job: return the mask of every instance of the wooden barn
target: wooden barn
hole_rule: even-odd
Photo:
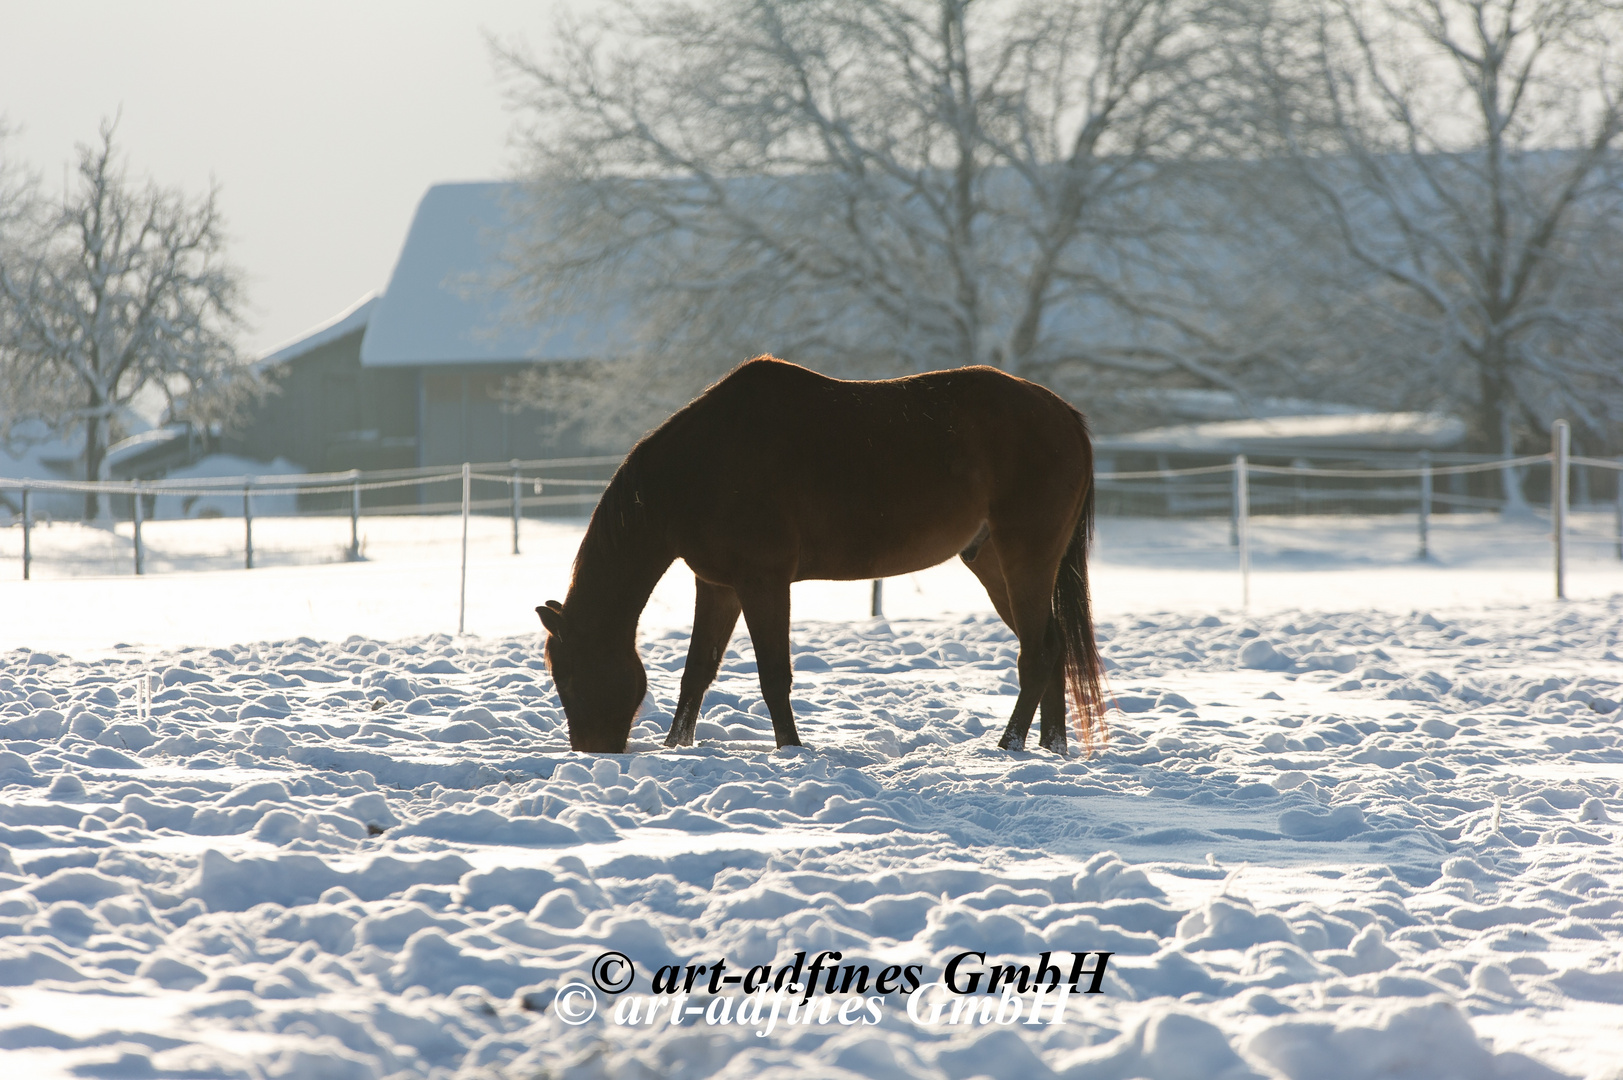
[[[504,380],[535,363],[579,364],[603,355],[604,329],[560,321],[535,327],[512,317],[505,298],[487,284],[506,231],[508,183],[455,183],[432,186],[422,199],[384,293],[364,298],[326,323],[261,358],[260,367],[275,388],[231,441],[236,452],[262,461],[283,457],[313,472],[386,469],[569,456],[600,452],[541,409],[515,410],[499,399]]]

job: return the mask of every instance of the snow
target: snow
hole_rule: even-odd
[[[215,485],[212,489],[151,495],[146,518],[191,518],[238,517],[235,534],[240,542],[242,503],[241,478],[250,477],[260,485],[278,476],[303,475],[302,468],[282,457],[266,462],[218,452],[167,472],[165,481],[237,480],[234,485]],[[85,529],[74,522],[83,512],[84,496],[81,492],[35,488],[32,493],[30,511],[37,528],[62,528],[76,537],[67,545],[74,573],[117,573],[128,568],[131,560],[122,550],[118,557],[105,549],[112,535],[105,523]],[[43,464],[36,446],[34,460],[20,461],[0,455],[0,523],[9,527],[8,533],[0,533],[0,549],[11,558],[21,559],[21,481],[80,481],[82,476],[68,476]],[[256,516],[290,515],[296,512],[297,495],[290,488],[280,488],[273,494],[255,494],[253,505]],[[122,513],[128,513],[129,498],[124,496],[109,496],[122,504]],[[124,524],[125,548],[134,543],[129,537],[130,525]],[[169,428],[147,433],[161,436]],[[62,444],[51,444],[59,451]]]
[[[524,227],[525,185],[502,182],[435,183],[422,196],[386,289],[369,316],[361,346],[361,363],[367,367],[574,360],[623,354],[629,344],[620,328],[627,314],[613,305],[595,315],[552,313],[538,322],[522,311],[522,298],[488,284],[509,274],[502,262],[505,246]]]
[[[180,571],[228,564],[241,521],[153,522],[144,539],[163,573],[118,577],[121,533],[59,525],[35,533],[41,580],[0,584],[0,904],[0,1065],[12,1076],[689,1076],[1204,1078],[1616,1077],[1623,1036],[1622,745],[1617,734],[1623,571],[1604,545],[1605,521],[1581,521],[1573,601],[1553,602],[1537,524],[1433,521],[1434,563],[1412,562],[1412,522],[1262,521],[1248,615],[1220,524],[1106,521],[1094,570],[1115,710],[1109,747],[1093,758],[994,749],[1015,693],[1012,638],[953,565],[886,583],[886,619],[867,619],[865,582],[796,585],[794,703],[809,750],[775,750],[745,635],[734,638],[690,749],[662,749],[685,656],[691,587],[675,572],[657,589],[641,631],[651,690],[627,756],[574,754],[540,656],[532,606],[563,593],[579,524],[526,522],[517,559],[502,519],[475,519],[467,637],[454,637],[458,521],[366,518],[367,562],[339,564],[348,520],[255,520],[268,569]],[[926,988],[827,1022],[750,1021],[617,1024],[615,1006],[648,999],[661,965],[785,965],[824,949],[871,970],[917,965]],[[1063,1023],[1028,1023],[1033,997],[970,996],[977,1023],[929,1023],[944,968],[965,950],[1014,965],[1111,950],[1100,993],[1067,998]],[[572,1026],[570,996],[608,949],[636,964],[631,989]],[[15,530],[0,530],[0,567],[14,563]]]
[[[268,463],[229,454],[212,454],[196,462],[170,471],[164,479],[168,481],[196,481],[251,477],[259,486],[274,485],[276,476],[303,475],[303,468],[280,456]],[[154,519],[187,518],[239,518],[239,528],[243,505],[241,489],[224,491],[217,489],[189,492],[171,492],[154,495],[149,518]],[[273,493],[259,493],[252,496],[252,509],[256,518],[290,515],[296,513],[297,495],[289,488],[273,489]]]
[[[461,525],[458,517],[364,517],[361,522],[362,563],[348,563],[350,519],[261,517],[257,508],[253,525],[256,570],[242,572],[244,531],[240,517],[193,521],[151,520],[142,527],[147,576],[134,578],[131,526],[39,525],[33,531],[32,582],[21,582],[22,529],[0,529],[0,648],[28,646],[86,653],[122,643],[177,646],[308,636],[337,641],[353,633],[384,639],[456,630]],[[1539,603],[1553,594],[1547,525],[1536,519],[1509,520],[1464,514],[1432,516],[1430,560],[1416,561],[1414,518],[1253,518],[1252,610],[1440,610]],[[1105,518],[1093,558],[1095,608],[1109,618],[1170,611],[1224,612],[1239,609],[1242,587],[1225,521]],[[579,522],[525,521],[520,558],[510,556],[511,526],[506,518],[474,516],[471,521],[467,628],[483,636],[539,633],[534,603],[563,596],[581,528]],[[991,613],[985,593],[967,570],[952,562],[886,583],[885,610],[892,618],[921,619]],[[1610,513],[1574,515],[1567,590],[1575,598],[1601,598],[1623,588],[1623,562],[1615,559]],[[806,582],[794,586],[794,615],[807,620],[847,620],[870,610],[867,582]],[[691,578],[678,564],[657,587],[641,622],[645,632],[689,629],[693,607]],[[159,510],[166,513],[178,496],[162,496]],[[256,508],[281,496],[255,495]]]
[[[268,351],[254,365],[257,370],[263,371],[299,358],[318,348],[366,328],[379,299],[375,292],[368,292],[341,312],[293,339]]]
[[[1277,415],[1254,419],[1215,421],[1152,429],[1097,439],[1100,450],[1131,450],[1231,455],[1238,453],[1283,454],[1333,450],[1369,450],[1406,451],[1447,449],[1461,443],[1467,431],[1462,419],[1437,413],[1413,412],[1376,413],[1361,412],[1311,415]]]

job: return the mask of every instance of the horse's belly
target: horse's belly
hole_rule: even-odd
[[[853,580],[895,576],[925,569],[953,558],[972,542],[984,518],[966,516],[956,519],[851,522],[846,529],[836,531],[808,530],[802,535],[798,553],[796,579]]]

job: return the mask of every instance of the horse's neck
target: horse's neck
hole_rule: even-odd
[[[588,634],[600,640],[634,636],[637,622],[654,587],[674,560],[674,553],[659,539],[658,531],[644,524],[599,521],[595,516],[583,540],[565,607],[573,621]]]

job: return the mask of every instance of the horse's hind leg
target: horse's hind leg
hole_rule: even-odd
[[[1062,657],[1055,659],[1051,678],[1040,703],[1040,729],[1039,746],[1063,756],[1068,753],[1067,736],[1067,713],[1066,690],[1063,661]]]
[[[982,583],[999,615],[1020,640],[1019,668],[1021,691],[1009,723],[998,744],[1002,749],[1024,749],[1031,723],[1041,702],[1044,711],[1041,744],[1049,747],[1049,700],[1054,693],[1045,680],[1043,688],[1033,690],[1032,666],[1042,663],[1041,655],[1053,650],[1057,658],[1057,640],[1048,629],[1046,609],[1038,626],[1039,637],[1034,649],[1028,624],[1037,621],[1037,617],[1029,612],[1017,612],[1004,571],[1002,552],[996,544],[977,537],[977,543],[962,554],[963,561]],[[1058,698],[1060,739],[1064,739],[1064,701],[1062,685]]]
[[[704,696],[715,677],[741,610],[738,595],[729,587],[711,584],[696,578],[696,599],[694,623],[689,652],[684,666],[678,703],[665,744],[669,747],[692,745]]]
[[[772,718],[776,742],[779,747],[801,745],[789,701],[792,677],[789,637],[790,611],[789,580],[786,578],[735,585],[755,651],[762,694]]]
[[[978,535],[976,542],[960,554],[960,558],[982,584],[1000,618],[1013,630],[1014,623],[997,549]]]
[[[1052,610],[1055,574],[1065,546],[1042,530],[1002,532],[994,525],[989,546],[995,545],[1007,597],[1008,614],[1004,616],[1019,640],[1018,668],[1020,692],[999,746],[1011,750],[1023,749],[1032,722],[1042,701],[1051,694],[1056,666],[1063,658],[1062,644]],[[1063,716],[1063,696],[1058,703]]]
[[[1053,681],[1051,673],[1060,654],[1057,634],[1049,624],[1040,636],[1023,633],[1017,625],[1016,632],[1020,640],[1019,656],[1017,662],[1020,690],[1008,724],[999,742],[1000,749],[1023,750],[1032,723],[1040,704],[1045,705],[1051,695]],[[1041,744],[1047,746],[1049,726],[1046,707]],[[1063,717],[1063,699],[1061,695],[1060,708]]]

